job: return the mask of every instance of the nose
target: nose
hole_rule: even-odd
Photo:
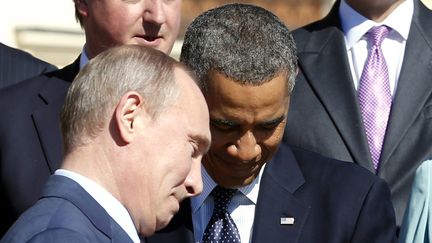
[[[203,184],[201,174],[201,161],[202,157],[193,160],[191,167],[191,169],[185,181],[185,185],[187,192],[187,197],[195,196],[201,193],[203,189]]]
[[[146,3],[145,10],[143,15],[144,21],[149,22],[151,22],[155,24],[161,25],[166,21],[166,17],[163,0],[147,0]]]
[[[233,144],[228,147],[228,153],[232,156],[242,161],[254,161],[260,156],[261,152],[261,148],[259,144],[258,144],[255,136],[252,131],[247,131]]]

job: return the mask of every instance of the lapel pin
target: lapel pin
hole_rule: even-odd
[[[283,225],[293,225],[294,223],[294,217],[282,217],[280,220],[280,224]]]

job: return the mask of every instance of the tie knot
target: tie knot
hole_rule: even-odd
[[[211,194],[213,196],[214,200],[214,207],[215,207],[214,211],[220,213],[224,213],[227,209],[228,205],[230,202],[237,189],[228,189],[220,186],[216,186],[213,190]]]
[[[368,31],[368,36],[369,40],[372,40],[374,46],[378,45],[379,46],[380,46],[382,42],[387,36],[390,30],[390,28],[384,25],[380,25],[382,26],[376,26],[372,28]]]

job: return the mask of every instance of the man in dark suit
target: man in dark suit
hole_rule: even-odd
[[[0,43],[0,89],[14,84],[25,79],[27,79],[49,71],[56,70],[55,66],[54,66],[39,59],[34,57],[28,53],[21,50],[10,47]]]
[[[140,242],[139,234],[147,236],[164,227],[178,210],[180,202],[185,198],[196,195],[202,191],[202,182],[200,170],[202,156],[208,149],[210,142],[209,115],[204,97],[184,66],[165,54],[149,47],[128,45],[113,48],[100,54],[82,69],[71,86],[66,98],[64,107],[61,112],[61,129],[64,140],[65,156],[60,169],[50,177],[38,202],[24,213],[5,235],[1,242],[21,243],[30,242]],[[118,85],[118,80],[122,80],[122,86]]]
[[[86,41],[83,51],[76,61],[60,70],[42,75],[7,88],[0,93],[0,108],[2,115],[0,122],[0,197],[3,201],[0,205],[0,236],[11,225],[22,212],[36,201],[47,178],[58,168],[62,158],[62,146],[60,134],[58,116],[69,86],[81,67],[100,52],[111,47],[124,44],[134,44],[153,47],[166,53],[170,52],[174,44],[179,28],[181,0],[165,1],[159,0],[119,1],[103,0],[99,1],[91,0],[75,0],[75,8],[77,16],[85,31]]]
[[[147,239],[147,243],[166,242],[228,242],[223,239],[235,239],[229,242],[325,242],[331,243],[352,242],[395,242],[396,232],[394,212],[390,199],[390,192],[385,182],[366,170],[356,165],[326,158],[311,152],[281,144],[287,117],[290,97],[297,71],[295,44],[290,32],[278,18],[266,10],[252,5],[232,4],[208,11],[194,20],[187,30],[181,55],[181,61],[191,68],[197,77],[209,107],[212,142],[209,152],[203,157],[203,193],[184,202],[180,210],[168,227]]]
[[[300,71],[291,101],[291,106],[284,139],[287,144],[313,151],[329,157],[356,163],[375,173],[389,184],[396,213],[397,225],[400,225],[406,206],[415,170],[420,163],[432,156],[432,121],[432,81],[432,12],[418,0],[366,1],[360,0],[343,0],[336,2],[329,15],[322,20],[297,30],[293,33],[298,49]],[[373,48],[367,34],[371,27],[386,25],[390,32],[380,45],[388,68],[391,107],[389,115],[384,117],[387,123],[384,127],[384,135],[381,140],[380,155],[376,159],[379,164],[375,169],[368,140],[367,131],[363,122],[365,118],[362,112],[360,98],[361,83],[367,61],[368,53]],[[368,100],[376,99],[372,95]]]

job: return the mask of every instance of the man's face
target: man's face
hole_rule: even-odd
[[[206,97],[210,115],[210,126],[212,137],[212,142],[210,150],[203,160],[203,164],[210,175],[218,184],[228,188],[237,188],[251,183],[257,176],[262,166],[271,159],[281,141],[285,126],[289,100],[286,89],[287,80],[285,75],[280,75],[260,86],[242,85],[218,73],[213,72],[209,77],[209,87]]]
[[[186,72],[178,68],[175,72],[175,78],[181,88],[181,93],[174,105],[166,109],[144,129],[141,140],[138,147],[141,158],[146,167],[139,176],[134,178],[141,188],[149,188],[138,199],[143,204],[138,206],[139,214],[143,223],[139,229],[142,234],[147,235],[166,226],[174,215],[179,209],[179,203],[185,198],[199,194],[202,190],[201,161],[203,154],[207,152],[211,141],[208,110],[203,95]]]
[[[85,4],[83,0],[79,3],[79,7],[80,12],[83,16],[86,35],[86,50],[90,58],[111,47],[124,44],[133,44],[149,46],[168,54],[170,53],[179,31],[181,6],[181,0],[87,0]]]

